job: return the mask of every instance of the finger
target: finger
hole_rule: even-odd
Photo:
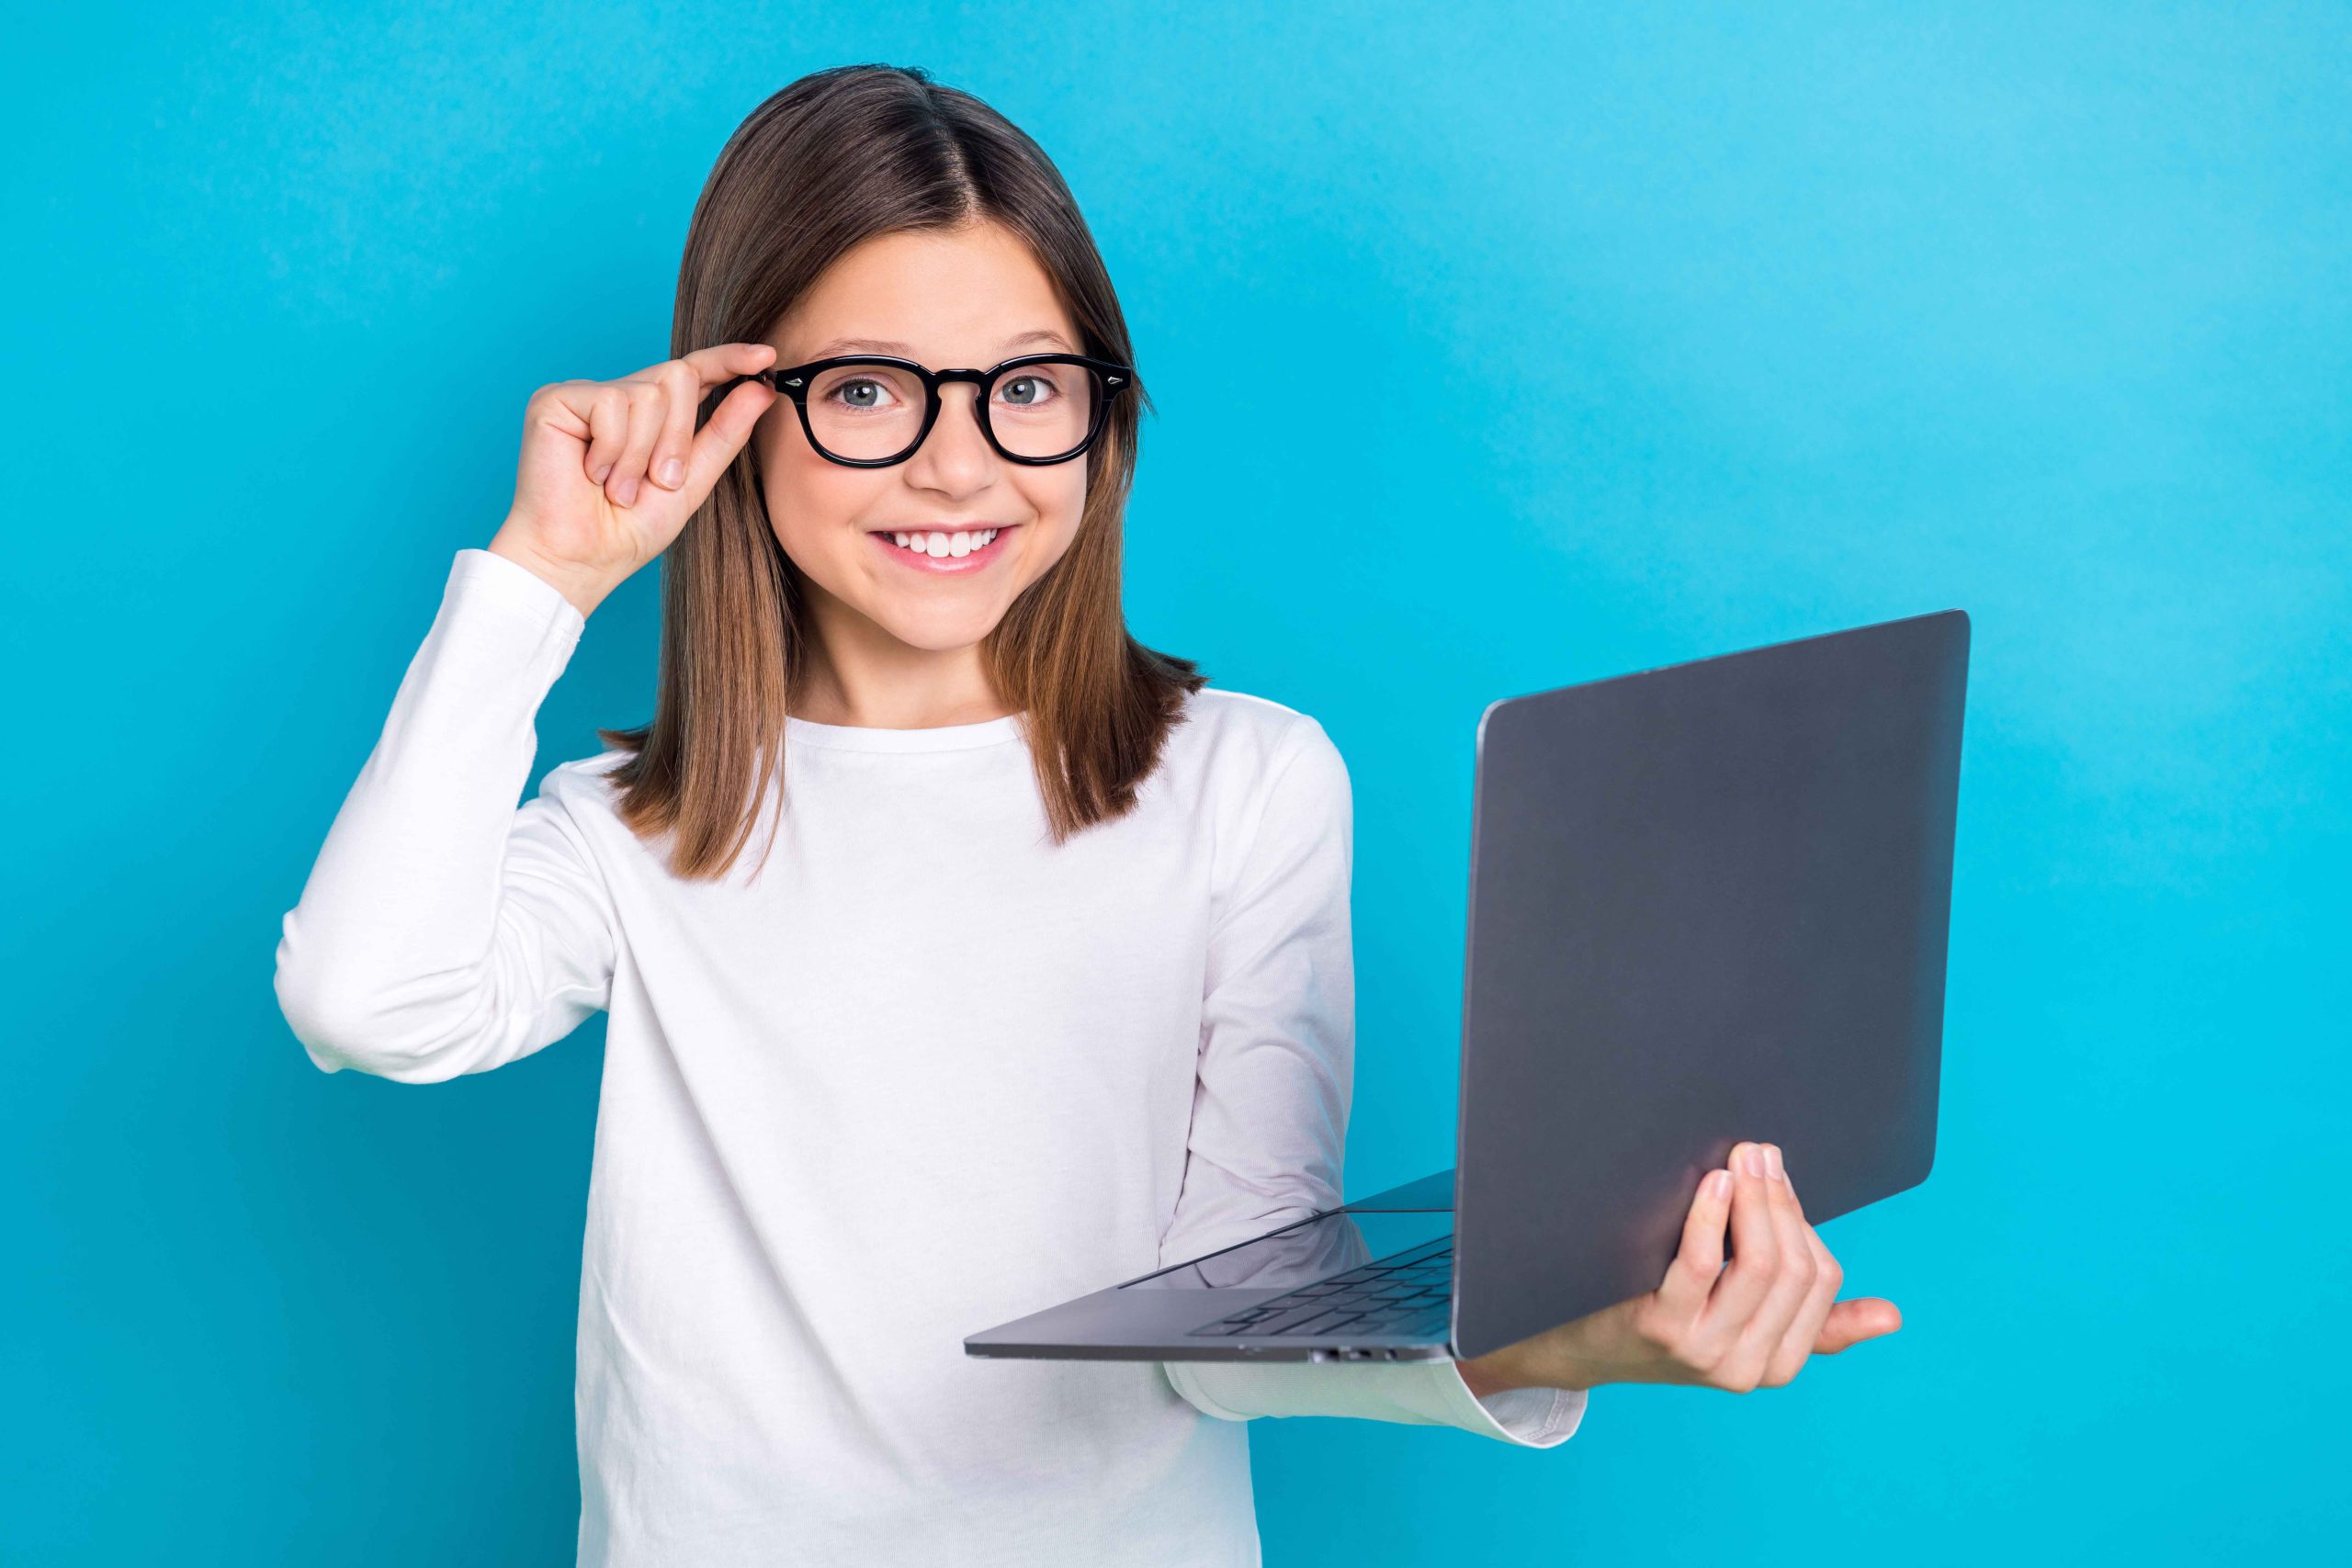
[[[1842,1269],[1808,1221],[1804,1221],[1802,1201],[1790,1180],[1791,1201],[1803,1228],[1803,1242],[1815,1265],[1814,1283],[1768,1360],[1763,1381],[1773,1387],[1784,1385],[1799,1374],[1810,1357],[1843,1280]]]
[[[603,486],[620,455],[628,431],[628,405],[625,391],[611,383],[577,382],[579,392],[560,398],[586,424],[590,437],[582,466],[591,483]]]
[[[1770,1174],[1766,1180],[1767,1204],[1777,1248],[1778,1267],[1764,1299],[1738,1338],[1729,1359],[1736,1379],[1764,1382],[1772,1359],[1815,1283],[1816,1264],[1804,1238],[1806,1230],[1782,1168],[1781,1150],[1769,1143],[1763,1146]]]
[[[680,360],[695,373],[698,390],[769,367],[776,356],[775,347],[764,343],[726,343],[689,352]]]
[[[719,403],[745,378],[770,369],[777,352],[766,344],[737,344],[719,345],[686,355],[687,363],[695,367],[700,387],[698,398],[702,412],[699,416],[705,423]]]
[[[659,382],[622,382],[628,394],[628,429],[622,451],[605,485],[616,504],[626,507],[635,503],[655,444],[661,435],[666,411],[666,399]]]
[[[1702,1177],[1687,1212],[1680,1244],[1657,1292],[1661,1303],[1679,1322],[1694,1318],[1706,1303],[1708,1294],[1724,1266],[1725,1228],[1730,1211],[1733,1179],[1730,1171],[1718,1168]]]
[[[662,425],[650,458],[649,478],[663,490],[676,491],[684,486],[702,388],[696,373],[682,360],[667,362],[657,373],[665,398]]]
[[[1863,1297],[1835,1302],[1815,1343],[1815,1354],[1836,1354],[1861,1341],[1896,1332],[1902,1325],[1902,1314],[1894,1303],[1882,1298]]]
[[[688,460],[688,474],[684,492],[696,506],[712,489],[748,440],[760,419],[779,395],[770,387],[760,381],[745,381],[726,395],[694,440]]]
[[[1701,1321],[1701,1338],[1706,1343],[1727,1347],[1736,1343],[1764,1300],[1779,1268],[1778,1245],[1770,1213],[1760,1145],[1745,1142],[1734,1147],[1730,1159],[1734,1188],[1729,1222],[1732,1258],[1715,1282]]]

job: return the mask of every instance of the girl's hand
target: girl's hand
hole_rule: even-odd
[[[1679,1250],[1657,1290],[1475,1359],[1456,1362],[1466,1384],[1478,1396],[1521,1385],[1582,1389],[1611,1382],[1696,1384],[1742,1393],[1788,1384],[1814,1354],[1832,1354],[1901,1327],[1901,1314],[1893,1303],[1877,1297],[1836,1301],[1843,1271],[1804,1216],[1775,1145],[1746,1143],[1733,1148],[1728,1168],[1703,1178],[1688,1213]],[[1726,1267],[1724,1242],[1727,1218],[1735,1255]]]
[[[724,399],[697,434],[696,410],[709,387],[768,367],[776,352],[770,344],[734,343],[704,348],[611,382],[571,380],[541,387],[528,400],[514,506],[488,548],[523,564],[561,590],[585,615],[614,588],[669,546],[710,492],[777,394],[763,382],[744,382]]]

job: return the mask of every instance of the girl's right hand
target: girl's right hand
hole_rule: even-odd
[[[571,380],[543,386],[528,400],[514,504],[489,548],[525,566],[563,592],[585,616],[620,582],[668,547],[710,492],[778,394],[763,382],[746,381],[726,396],[698,434],[694,422],[708,388],[770,367],[776,351],[767,344],[733,343],[707,347],[611,382]]]

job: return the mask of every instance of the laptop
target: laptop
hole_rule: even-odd
[[[1503,699],[1486,708],[1477,729],[1455,1167],[969,1336],[970,1356],[1137,1359],[1408,1360],[1476,1357],[1658,1286],[1699,1181],[1743,1138],[1780,1144],[1815,1224],[1919,1184],[1934,1161],[1956,807],[1970,621],[1951,609]]]

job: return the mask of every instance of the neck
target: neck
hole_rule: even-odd
[[[989,681],[979,643],[944,649],[926,649],[909,644],[844,604],[820,608],[808,645],[810,655],[790,712],[810,722],[872,728],[911,729],[975,723],[1007,716],[1013,710],[998,696]]]

